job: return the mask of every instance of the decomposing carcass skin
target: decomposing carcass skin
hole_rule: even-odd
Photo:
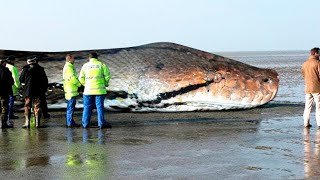
[[[177,44],[176,43],[154,43],[140,46],[125,48],[95,50],[99,55],[99,59],[108,65],[112,76],[109,82],[107,97],[105,103],[105,108],[111,110],[122,111],[148,112],[153,111],[171,112],[180,111],[198,111],[240,109],[251,108],[262,105],[274,99],[277,93],[279,84],[279,78],[277,72],[273,70],[255,67],[224,57],[210,53]],[[1,56],[13,55],[22,58],[28,55],[34,55],[39,56],[40,63],[45,67],[49,80],[54,87],[48,92],[48,96],[60,97],[63,99],[61,87],[62,76],[60,72],[56,72],[57,66],[63,68],[64,56],[68,53],[73,54],[76,58],[76,68],[78,73],[83,63],[87,61],[87,56],[91,50],[83,51],[57,52],[44,52],[14,51],[4,50],[0,52]],[[54,64],[56,68],[50,68]],[[60,101],[53,101],[56,103],[62,102]]]

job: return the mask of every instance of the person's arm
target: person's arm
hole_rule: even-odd
[[[68,69],[69,73],[67,74],[70,74],[70,77],[69,77],[72,84],[76,85],[78,87],[82,86],[81,85],[81,84],[78,79],[75,69],[72,67],[71,67]]]
[[[319,68],[317,68],[318,72],[318,77],[320,77],[320,64],[319,62],[317,67]]]
[[[25,73],[26,69],[24,68],[23,67],[22,73],[20,75],[19,79],[20,83],[23,83],[24,85],[25,81],[25,75],[26,71]]]
[[[14,85],[17,89],[20,88],[19,73],[16,67],[14,65],[13,69],[12,74],[14,81]]]
[[[104,64],[103,64],[102,68],[103,66],[103,71],[105,82],[105,86],[108,86],[108,83],[111,78],[111,75],[108,67]]]
[[[8,68],[6,71],[5,71],[8,83],[12,86],[13,84],[14,86],[14,81],[12,75],[12,74]]]
[[[41,67],[42,71],[41,69],[41,78],[42,86],[44,91],[47,91],[48,85],[48,80],[47,76],[43,67]]]
[[[301,70],[302,77],[305,78],[304,64],[303,63]]]
[[[82,66],[79,76],[78,81],[79,79],[79,81],[84,87],[85,83],[85,73],[84,66]]]

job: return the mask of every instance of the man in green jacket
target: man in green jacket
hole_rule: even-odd
[[[82,86],[78,79],[76,71],[73,64],[74,64],[75,60],[73,56],[69,54],[67,54],[66,58],[66,62],[63,69],[63,85],[65,94],[65,98],[67,101],[66,120],[66,127],[70,128],[75,127],[80,127],[80,125],[76,123],[75,122],[73,118],[76,102],[76,96],[80,95],[79,94],[78,91],[78,87]]]
[[[14,84],[12,86],[13,95],[10,95],[9,99],[8,120],[11,119],[17,119],[18,117],[14,115],[13,110],[14,103],[15,99],[15,96],[19,95],[20,82],[19,79],[19,73],[17,69],[14,65],[15,58],[14,56],[10,56],[7,58],[7,62],[6,66],[10,71],[12,75],[13,81],[14,79]],[[9,121],[8,122],[9,124]]]
[[[104,116],[104,102],[106,94],[106,88],[111,77],[108,67],[105,64],[98,60],[98,56],[96,52],[91,52],[89,55],[89,62],[85,63],[82,67],[80,72],[79,79],[80,83],[84,86],[83,101],[84,107],[82,119],[82,124],[84,128],[88,128],[90,121],[93,107],[95,103],[97,109],[98,119],[98,124],[99,128],[111,128],[111,125],[105,121]]]

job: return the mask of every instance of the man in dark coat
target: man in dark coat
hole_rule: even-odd
[[[39,65],[36,59],[37,58],[28,58],[27,63],[27,65],[23,67],[23,70],[21,74],[19,79],[20,79],[21,84],[24,84],[23,92],[23,96],[25,100],[25,123],[22,128],[29,128],[30,126],[31,109],[33,106],[33,110],[35,118],[35,123],[37,128],[40,127],[41,109],[41,97],[43,93],[47,90],[48,84],[48,79],[44,70],[44,68]]]
[[[8,114],[9,96],[13,94],[12,90],[12,86],[14,83],[11,72],[10,72],[8,68],[6,68],[6,61],[4,60],[0,60],[0,99],[1,117],[1,127],[2,129],[7,128],[12,128],[13,126],[9,124],[8,125],[7,118]]]

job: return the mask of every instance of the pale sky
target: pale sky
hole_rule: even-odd
[[[225,51],[253,51],[276,50],[308,50],[316,46],[320,46],[320,1],[316,0],[0,0],[0,49],[24,50],[57,51],[94,49],[104,49],[135,46],[155,42],[174,42],[210,52]]]

